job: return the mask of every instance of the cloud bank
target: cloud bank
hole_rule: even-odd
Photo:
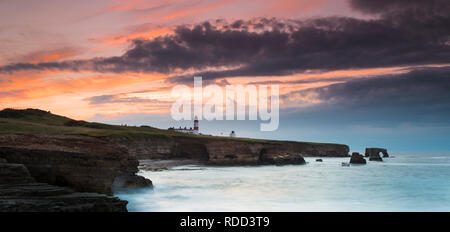
[[[387,75],[379,77],[353,80],[344,83],[334,84],[328,86],[297,91],[281,96],[284,101],[303,99],[318,103],[305,108],[296,108],[294,114],[300,113],[300,117],[307,117],[311,114],[311,119],[333,122],[338,121],[351,124],[357,123],[363,121],[365,123],[375,122],[389,126],[393,126],[388,124],[395,124],[411,122],[419,125],[422,123],[446,126],[450,126],[450,84],[450,67],[444,68],[425,68],[398,75]],[[307,98],[309,96],[315,96],[311,99]]]
[[[330,17],[305,20],[295,20],[259,18],[245,21],[241,20],[230,22],[219,20],[193,25],[182,25],[177,27],[173,34],[159,37],[149,40],[134,40],[131,47],[121,56],[59,62],[31,63],[19,63],[0,67],[0,72],[9,73],[24,70],[45,70],[52,69],[76,71],[84,70],[115,73],[132,72],[155,72],[169,74],[176,72],[193,71],[206,79],[239,76],[287,75],[312,70],[330,70],[426,64],[450,63],[450,10],[446,0],[420,1],[377,1],[351,0],[354,9],[371,15],[376,15],[375,19],[360,19],[344,17]],[[192,79],[191,75],[174,75],[169,79],[173,82],[183,82]]]

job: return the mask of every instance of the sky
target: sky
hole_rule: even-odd
[[[202,76],[204,83],[220,85],[275,84],[280,87],[280,121],[278,130],[263,133],[259,129],[260,121],[200,121],[200,131],[205,134],[228,135],[234,129],[238,137],[251,137],[288,140],[341,143],[350,145],[351,150],[362,150],[366,147],[385,147],[390,150],[450,151],[450,13],[450,4],[445,0],[271,0],[249,1],[225,0],[81,0],[77,1],[61,0],[0,0],[0,108],[38,108],[80,120],[132,125],[148,125],[160,128],[192,126],[190,121],[174,121],[169,114],[174,99],[171,95],[172,88],[177,85],[193,86],[193,76]]]

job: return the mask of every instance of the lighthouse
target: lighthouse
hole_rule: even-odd
[[[199,123],[198,118],[199,117],[195,116],[194,121],[194,134],[198,134],[199,129],[198,124]]]

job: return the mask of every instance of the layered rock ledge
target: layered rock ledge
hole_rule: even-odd
[[[96,193],[85,193],[75,192],[68,188],[61,187],[50,185],[43,183],[24,183],[22,184],[16,184],[0,185],[0,212],[127,212],[126,208],[127,202],[114,197]]]
[[[135,182],[137,186],[151,186],[151,181],[137,175],[139,161],[134,157],[129,155],[127,151],[113,144],[108,143],[105,139],[86,136],[24,135],[0,135],[0,159],[4,159],[11,163],[23,164],[29,171],[31,176],[39,182],[46,183],[58,186],[68,187],[80,192],[94,192],[106,194],[112,194],[112,185],[116,179],[127,179],[127,185],[132,185],[131,182]]]
[[[127,202],[114,197],[96,193],[85,193],[75,192],[69,188],[56,186],[43,183],[36,182],[23,164],[6,163],[6,159],[0,159],[0,212],[127,212],[126,206]]]

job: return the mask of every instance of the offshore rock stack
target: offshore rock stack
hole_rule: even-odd
[[[387,151],[387,149],[381,148],[366,148],[365,153],[365,155],[367,158],[368,156],[370,161],[381,161],[383,160],[380,155],[380,152],[383,156],[383,158],[385,158],[389,157],[389,155]]]
[[[366,164],[366,160],[364,158],[361,154],[357,152],[353,152],[351,157],[350,162],[352,164]]]

